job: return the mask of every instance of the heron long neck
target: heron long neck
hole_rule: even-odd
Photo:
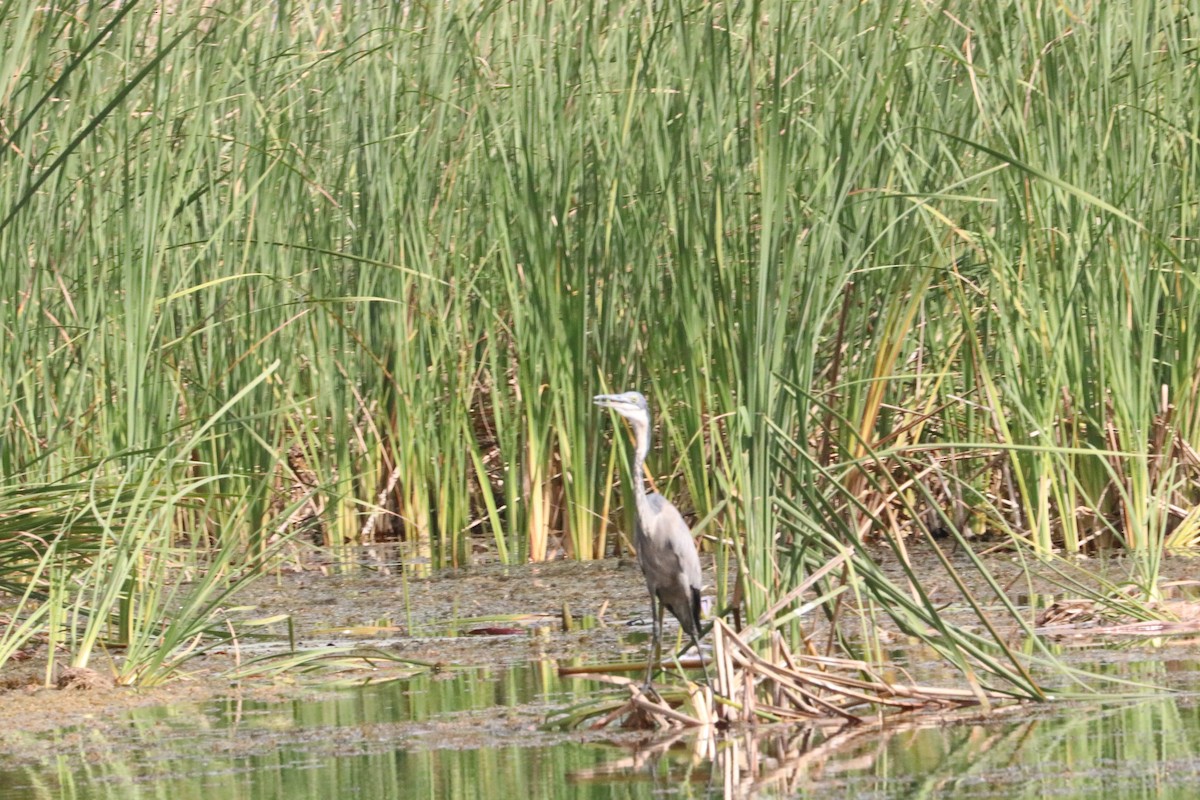
[[[644,463],[650,447],[650,439],[649,424],[633,423],[636,441],[635,450],[632,461],[632,477],[635,499],[639,505],[645,501],[646,494],[644,475]]]

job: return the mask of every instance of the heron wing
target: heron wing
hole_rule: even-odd
[[[700,594],[702,587],[702,576],[699,558],[690,530],[675,506],[657,494],[647,496],[647,513],[641,521],[643,537],[639,537],[639,558],[649,591],[658,597],[689,632],[697,632],[700,616]]]

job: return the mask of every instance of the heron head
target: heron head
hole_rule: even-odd
[[[598,406],[611,409],[632,422],[638,422],[649,425],[649,412],[646,398],[640,393],[636,391],[628,391],[620,394],[598,395],[593,398],[594,403]]]

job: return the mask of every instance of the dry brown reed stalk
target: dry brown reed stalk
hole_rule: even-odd
[[[1136,619],[1127,614],[1120,614],[1102,602],[1092,599],[1064,599],[1055,602],[1040,613],[1035,621],[1036,631],[1039,635],[1060,639],[1069,637],[1090,639],[1107,636],[1176,636],[1200,632],[1200,603],[1188,600],[1168,600],[1151,603],[1146,607],[1162,616],[1151,619]]]
[[[609,709],[589,724],[592,729],[614,726],[661,729],[805,722],[858,725],[877,722],[889,713],[939,712],[982,705],[978,689],[954,689],[893,682],[878,676],[867,662],[853,659],[809,656],[792,652],[782,635],[754,628],[740,635],[718,618],[712,632],[715,667],[712,688],[687,681],[683,691],[648,694],[635,682],[623,677],[596,674],[589,677],[627,688],[631,698],[621,706]],[[767,636],[769,657],[760,654],[750,643]],[[1001,693],[983,692],[987,701],[1006,701],[1012,698]]]

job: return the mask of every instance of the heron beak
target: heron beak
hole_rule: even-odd
[[[601,407],[610,408],[612,407],[613,401],[615,396],[611,395],[595,395],[593,399],[594,404]]]

